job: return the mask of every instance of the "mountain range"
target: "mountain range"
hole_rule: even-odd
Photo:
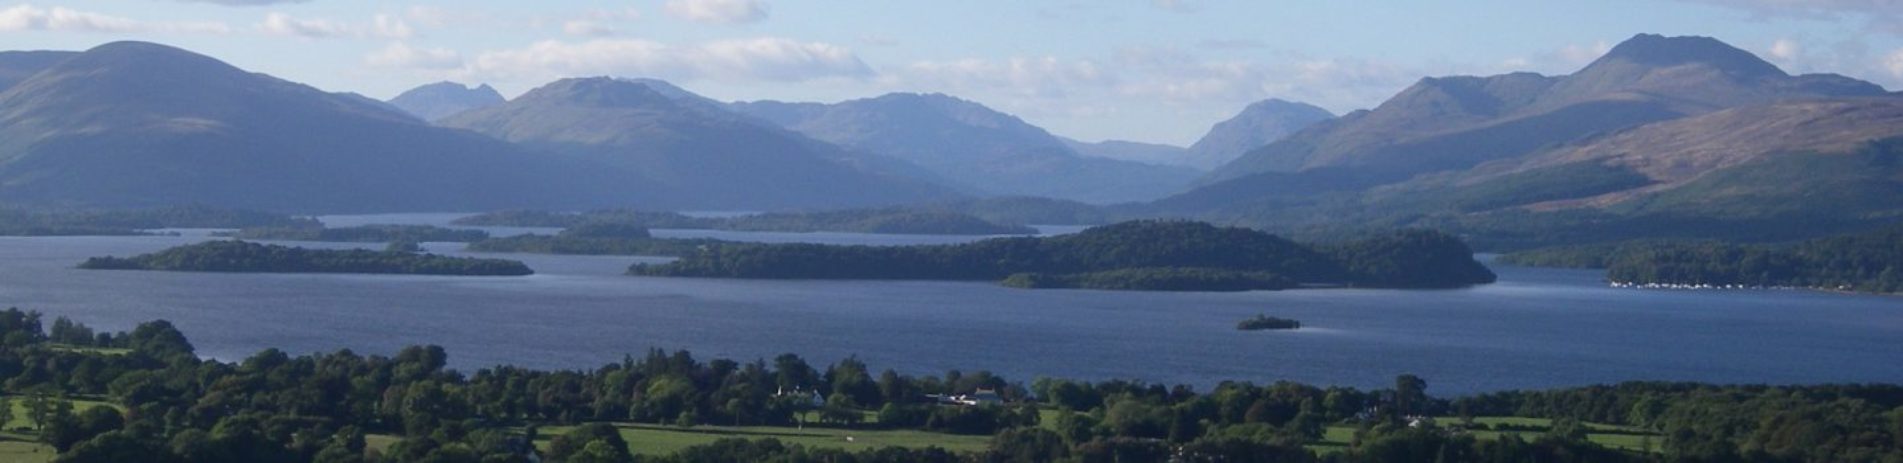
[[[897,158],[926,168],[957,184],[992,196],[1039,196],[1099,203],[1143,201],[1181,191],[1199,174],[1192,169],[1082,156],[1059,138],[1020,119],[973,102],[941,94],[894,93],[872,98],[846,101],[832,104],[765,101],[730,104],[734,110],[831,143]]]
[[[476,134],[431,126],[364,97],[337,94],[238,69],[217,60],[175,48],[140,42],[109,43],[78,54],[36,56],[37,60],[7,60],[9,70],[21,61],[32,61],[41,68],[9,73],[27,76],[0,92],[0,202],[130,207],[193,203],[297,212],[471,210],[587,203],[586,199],[640,193],[640,187],[618,185],[580,165],[542,160],[519,147]],[[545,179],[574,179],[547,185]]]
[[[1483,245],[1522,246],[1551,241],[1591,241],[1677,234],[1772,240],[1792,237],[1828,229],[1903,219],[1903,177],[1893,165],[1902,99],[1873,84],[1837,75],[1791,75],[1749,53],[1710,38],[1637,35],[1575,73],[1559,77],[1522,73],[1483,77],[1456,76],[1424,79],[1374,108],[1320,123],[1248,153],[1206,176],[1195,190],[1134,209],[1137,214],[1193,215],[1331,235],[1355,227],[1429,226],[1463,231]]]
[[[702,208],[730,207],[734,205],[771,209],[799,207],[887,204],[946,199],[957,195],[954,190],[896,172],[886,172],[864,167],[882,164],[874,160],[857,161],[867,156],[824,143],[714,107],[708,107],[653,89],[648,83],[608,78],[578,78],[556,81],[500,105],[463,112],[439,122],[446,127],[465,129],[545,152],[569,156],[614,168],[673,194],[670,203]]]

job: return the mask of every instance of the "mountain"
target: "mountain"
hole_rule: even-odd
[[[1751,55],[1709,38],[1641,35],[1620,45],[1573,75],[1551,77],[1532,74],[1424,79],[1376,108],[1320,123],[1227,164],[1191,192],[1121,211],[1125,214],[1186,215],[1270,227],[1313,238],[1391,227],[1432,227],[1460,232],[1482,249],[1494,250],[1546,244],[1658,237],[1721,238],[1760,240],[1793,239],[1903,219],[1903,170],[1896,168],[1903,140],[1903,100],[1872,84],[1834,75],[1791,76]]]
[[[1117,140],[1107,140],[1093,143],[1080,141],[1064,137],[1059,138],[1066,146],[1082,156],[1119,160],[1165,166],[1180,166],[1189,167],[1184,156],[1186,149],[1178,146]]]
[[[582,166],[535,156],[517,147],[473,133],[434,127],[371,102],[245,71],[206,56],[152,43],[116,42],[78,53],[0,93],[0,202],[117,207],[196,204],[296,212],[460,211],[518,207],[584,207],[609,204],[602,199],[647,197],[641,186],[614,182]]]
[[[972,102],[940,94],[893,94],[832,104],[763,101],[731,104],[734,110],[831,143],[910,161],[959,184],[992,195],[1029,195],[1103,203],[1149,200],[1182,190],[1197,174],[1195,170],[1081,156],[1055,136],[1020,119]]]
[[[469,111],[439,121],[443,126],[467,129],[536,149],[611,166],[626,174],[665,188],[694,207],[734,209],[867,206],[943,199],[958,196],[952,189],[881,169],[890,165],[723,109],[654,90],[652,82],[589,78],[558,80],[499,106]]]
[[[0,53],[0,91],[3,91],[58,63],[78,54],[74,52],[62,51],[9,51]]]
[[[1327,167],[1349,167],[1382,171],[1384,180],[1397,180],[1428,172],[1464,169],[1483,162],[1523,155],[1540,148],[1594,134],[1733,107],[1796,99],[1882,95],[1886,92],[1876,85],[1836,75],[1791,76],[1751,54],[1710,38],[1640,35],[1619,44],[1602,57],[1572,75],[1551,77],[1522,73],[1485,77],[1426,78],[1370,111],[1352,113],[1336,121],[1320,124],[1248,153],[1205,178],[1204,185],[1263,172],[1294,172]]]
[[[1334,114],[1322,108],[1307,104],[1276,99],[1270,99],[1252,104],[1232,118],[1216,124],[1201,138],[1187,150],[1185,164],[1204,170],[1212,170],[1239,157],[1253,149],[1261,147],[1317,123],[1335,118]]]
[[[505,102],[503,96],[493,88],[485,84],[475,87],[471,87],[451,82],[439,82],[418,87],[403,93],[388,101],[390,105],[426,121],[436,121],[465,111],[498,105]]]

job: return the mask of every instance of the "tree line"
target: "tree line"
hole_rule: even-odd
[[[1409,230],[1342,244],[1307,246],[1255,230],[1184,221],[1142,220],[1092,228],[1076,234],[1049,237],[999,238],[954,245],[880,247],[803,244],[718,244],[664,265],[636,264],[629,273],[654,276],[795,279],[1011,280],[1012,284],[1030,287],[1092,285],[1168,289],[1189,284],[1204,284],[1206,289],[1233,289],[1238,286],[1284,286],[1283,282],[1414,288],[1456,287],[1494,282],[1494,273],[1472,259],[1472,251],[1457,238],[1431,231]]]
[[[83,269],[106,270],[143,270],[265,273],[350,273],[494,276],[520,276],[534,273],[525,264],[512,260],[454,257],[407,252],[400,246],[387,251],[310,249],[232,240],[214,240],[126,258],[106,256],[89,258],[78,266]]]
[[[271,348],[232,363],[198,358],[190,341],[170,323],[156,320],[108,337],[124,354],[62,348],[34,312],[0,310],[0,388],[29,409],[31,430],[59,453],[58,462],[527,462],[532,453],[551,462],[902,461],[985,462],[1021,461],[1468,462],[1505,461],[1602,462],[1679,462],[1896,461],[1903,456],[1903,388],[1895,386],[1727,386],[1668,383],[1637,383],[1546,391],[1511,391],[1450,400],[1429,396],[1427,380],[1409,375],[1397,377],[1392,388],[1373,390],[1277,383],[1224,382],[1209,391],[1131,381],[1093,382],[1040,378],[1027,385],[981,371],[916,376],[875,369],[851,357],[821,368],[791,354],[748,362],[698,359],[686,352],[653,350],[593,369],[551,371],[499,366],[466,373],[446,368],[449,354],[436,346],[407,347],[390,358],[349,352],[294,356]],[[856,451],[810,448],[769,440],[728,439],[659,457],[636,458],[612,423],[640,422],[679,426],[796,424],[815,416],[807,425],[909,429],[993,436],[988,450],[966,454],[931,448],[884,448]],[[1545,432],[1479,439],[1463,424],[1440,425],[1420,417],[1476,414],[1555,418]],[[1640,426],[1662,436],[1655,452],[1615,451],[1586,441],[1580,421]],[[1004,404],[969,406],[939,405],[931,395],[997,391]],[[1319,453],[1311,449],[1329,426],[1353,426],[1355,438],[1339,451]],[[553,425],[576,425],[538,448],[540,428]],[[73,397],[100,398],[111,403],[76,411]],[[382,449],[367,445],[369,436],[389,436],[398,442]]]

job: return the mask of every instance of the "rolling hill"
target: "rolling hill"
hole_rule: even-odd
[[[832,104],[765,101],[730,104],[735,110],[830,143],[910,161],[962,186],[995,196],[1028,195],[1102,203],[1150,200],[1180,191],[1198,174],[1192,169],[1082,156],[1059,138],[1020,119],[976,103],[941,94],[893,94]]]
[[[670,192],[670,203],[692,208],[765,209],[864,206],[918,202],[958,196],[955,190],[885,169],[888,164],[718,108],[683,100],[653,88],[654,83],[603,78],[563,79],[536,89],[504,104],[462,113],[440,121],[441,125],[471,130],[545,152],[601,164]]]
[[[361,97],[336,94],[233,67],[215,59],[176,48],[141,42],[116,42],[67,57],[0,93],[0,201],[37,204],[125,207],[196,204],[293,212],[447,211],[524,207],[574,207],[608,203],[608,199],[653,197],[644,186],[611,178],[578,164],[534,155],[517,147],[473,133],[434,127]]]

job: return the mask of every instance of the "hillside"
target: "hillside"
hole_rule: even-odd
[[[1063,137],[1059,137],[1068,148],[1083,156],[1118,160],[1165,166],[1179,166],[1190,167],[1185,156],[1186,148],[1170,145],[1119,140],[1106,140],[1098,142],[1085,142]]]
[[[8,51],[0,53],[0,91],[4,91],[42,71],[78,54],[73,52],[59,51]]]
[[[119,42],[101,46],[73,56],[0,93],[0,201],[39,204],[128,207],[194,204],[291,212],[353,212],[493,209],[511,207],[573,207],[605,200],[648,196],[635,183],[613,182],[591,169],[534,155],[508,144],[467,132],[433,127],[364,99],[330,93],[237,68],[202,55],[151,43]]]
[[[1335,118],[1334,114],[1324,109],[1309,104],[1276,99],[1270,99],[1251,104],[1231,118],[1216,124],[1194,144],[1187,149],[1183,161],[1187,165],[1204,170],[1213,170],[1257,148],[1262,147],[1315,124]]]
[[[641,83],[606,78],[564,79],[531,91],[503,105],[466,112],[439,122],[446,126],[467,129],[536,149],[611,166],[618,172],[667,189],[676,203],[686,208],[771,209],[795,207],[842,207],[910,202],[956,196],[953,190],[903,175],[866,168],[848,161],[857,155],[750,119],[701,105],[680,102]]]
[[[1798,99],[1884,95],[1883,88],[1836,75],[1793,76],[1746,52],[1709,38],[1640,35],[1619,44],[1602,57],[1572,75],[1553,77],[1522,73],[1485,77],[1426,78],[1370,111],[1353,113],[1333,123],[1321,124],[1251,152],[1207,177],[1205,184],[1266,172],[1296,172],[1328,167],[1382,168],[1398,179],[1429,172],[1464,169],[1486,161],[1516,157],[1553,144],[1570,142],[1584,136],[1728,108]]]
[[[388,101],[389,104],[425,121],[436,121],[469,110],[483,108],[504,103],[506,99],[494,89],[486,84],[473,87],[451,82],[439,82],[418,87],[402,93]]]
[[[1261,171],[1210,183],[1188,193],[1143,206],[1123,208],[1125,214],[1180,215],[1256,225],[1309,237],[1411,226],[1455,230],[1486,250],[1642,238],[1796,239],[1903,219],[1903,184],[1895,176],[1893,139],[1903,135],[1903,101],[1872,85],[1834,76],[1790,76],[1744,52],[1710,39],[1639,36],[1574,75],[1550,78],[1530,74],[1426,79],[1377,108],[1321,123],[1218,170],[1218,176],[1252,164]]]
[[[925,168],[953,182],[992,196],[1039,196],[1099,203],[1150,200],[1180,191],[1198,174],[1192,169],[1082,156],[1059,138],[1020,119],[972,102],[940,94],[893,94],[832,104],[763,101],[732,104],[734,110],[822,140],[846,147],[899,158]]]

